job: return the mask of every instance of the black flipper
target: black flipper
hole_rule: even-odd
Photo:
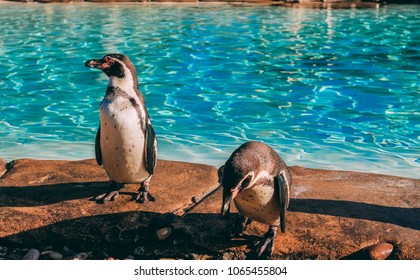
[[[285,232],[286,226],[286,209],[288,208],[289,202],[289,197],[290,185],[285,176],[284,172],[280,172],[274,179],[274,184],[279,201],[280,207],[280,228],[283,233]]]
[[[97,164],[100,166],[102,165],[102,157],[100,143],[100,132],[101,128],[100,125],[99,125],[96,136],[95,143],[95,155]]]
[[[145,139],[145,157],[146,169],[151,176],[154,172],[155,168],[157,159],[157,144],[155,132],[152,125],[151,124],[147,122],[146,124]]]
[[[227,187],[224,187],[223,185],[223,194],[221,212],[222,216],[229,216],[230,212],[230,205],[233,198],[232,199],[232,194],[231,190]]]

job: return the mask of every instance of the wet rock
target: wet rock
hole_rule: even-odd
[[[8,251],[8,248],[3,246],[0,246],[0,256],[1,258],[5,257]]]
[[[50,260],[61,260],[63,259],[63,255],[60,253],[59,252],[51,251],[48,256]]]
[[[79,253],[70,258],[70,260],[84,260],[88,259],[91,255],[90,251],[89,253],[81,252],[83,253]]]
[[[388,243],[379,243],[381,244],[377,244],[367,247],[366,249],[370,259],[375,260],[384,260],[388,258],[391,254],[393,250],[394,246],[392,244]]]
[[[7,258],[7,259],[14,260],[20,260],[24,256],[27,249],[23,250],[18,248],[11,248],[9,251]]]
[[[50,251],[54,248],[52,247],[54,246],[50,245],[46,247],[42,250],[45,251]]]
[[[137,247],[133,250],[133,254],[139,256],[143,256],[145,253],[146,252],[144,247]]]
[[[53,246],[49,245],[51,246],[48,246],[44,248],[42,249],[44,250],[40,250],[40,259],[49,259],[49,254],[52,252]]]
[[[23,256],[22,260],[38,260],[40,256],[40,252],[37,249],[33,248],[31,249]]]
[[[74,255],[74,251],[70,248],[68,246],[64,246],[62,250],[64,255],[67,256],[69,256]]]
[[[50,253],[53,251],[50,250],[45,250],[40,253],[40,258],[48,258]]]
[[[166,212],[168,213],[165,213],[156,217],[155,219],[151,221],[150,226],[153,228],[159,229],[162,228],[167,227],[174,223],[178,220],[178,216],[175,214],[171,212]]]
[[[160,229],[156,232],[156,233],[158,240],[162,241],[166,239],[171,235],[172,231],[172,229],[168,227]]]
[[[393,251],[394,247],[392,244],[388,243],[381,243],[377,244],[365,247],[349,255],[342,258],[342,259],[347,260],[384,260],[388,258],[391,254]]]
[[[100,251],[95,254],[95,258],[93,259],[108,259],[106,258],[110,257],[108,253],[104,250],[102,250]]]

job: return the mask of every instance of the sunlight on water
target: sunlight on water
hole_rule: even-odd
[[[272,145],[289,164],[326,169],[353,170],[420,178],[420,66],[420,19],[417,11],[410,6],[390,6],[378,9],[322,10],[257,7],[139,5],[109,4],[33,5],[8,3],[0,3],[0,132],[0,156],[8,160],[23,157],[61,159],[78,159],[94,157],[94,140],[99,118],[99,104],[104,94],[107,80],[104,74],[84,67],[84,60],[101,57],[107,53],[119,52],[127,54],[137,67],[140,83],[159,141],[159,158],[221,165],[236,147],[248,140],[260,140]]]

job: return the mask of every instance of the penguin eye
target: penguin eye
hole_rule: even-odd
[[[116,62],[109,57],[110,56],[106,56],[105,55],[104,60],[107,64],[109,66],[113,65],[113,64]]]

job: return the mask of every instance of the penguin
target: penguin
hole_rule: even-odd
[[[157,158],[157,140],[153,126],[145,105],[145,100],[139,89],[136,68],[127,56],[122,54],[108,54],[100,59],[92,59],[85,62],[85,66],[102,70],[109,78],[108,84],[105,95],[100,105],[100,122],[95,141],[95,154],[98,165],[103,166],[110,179],[110,191],[95,198],[96,202],[103,203],[117,199],[120,189],[127,183],[139,183],[140,187],[134,201],[141,203],[148,201],[156,201],[149,191],[149,186],[151,178],[155,170]]]
[[[289,195],[292,182],[292,177],[285,163],[273,148],[261,142],[255,141],[251,141],[243,144],[235,150],[223,166],[219,168],[218,174],[220,182],[223,188],[223,196],[221,212],[223,216],[229,215],[231,201],[233,200],[237,209],[241,216],[233,227],[232,236],[241,236],[249,224],[254,221],[269,225],[269,229],[266,234],[255,243],[251,254],[253,254],[258,258],[264,256],[271,257],[273,251],[275,238],[278,228],[284,233],[286,228],[286,210],[289,204]]]

